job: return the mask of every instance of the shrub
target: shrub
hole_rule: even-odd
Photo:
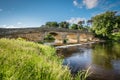
[[[63,42],[65,45],[68,41],[69,40],[65,38],[63,41]]]
[[[55,40],[54,36],[50,34],[49,34],[45,36],[44,41],[47,42],[54,42]]]

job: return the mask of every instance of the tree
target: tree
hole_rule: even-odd
[[[92,24],[92,20],[87,20],[87,26]]]
[[[115,28],[119,28],[120,30],[120,15],[117,15],[116,18],[115,22],[116,20]]]
[[[59,22],[59,27],[62,28],[69,28],[69,23],[65,21],[60,23]]]
[[[90,32],[91,32],[90,28],[91,30],[90,26],[86,25],[85,27],[84,25],[83,31]]]
[[[81,31],[83,28],[83,23],[84,25],[85,21],[79,21],[78,23],[78,27]]]
[[[92,18],[92,23],[93,21],[92,26],[92,30],[96,35],[101,36],[105,38],[107,38],[112,34],[112,30],[113,30],[116,24],[116,12],[111,11],[107,11],[107,12],[97,15],[96,16]]]
[[[78,24],[79,25],[83,25],[85,23],[84,19],[83,21],[79,21]]]
[[[48,27],[59,27],[57,22],[46,22],[46,24],[44,24]]]
[[[79,28],[77,24],[72,24],[71,29],[78,30]]]

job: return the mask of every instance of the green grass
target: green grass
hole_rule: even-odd
[[[37,43],[25,41],[26,40],[16,39],[18,40],[12,39],[0,39],[0,80],[73,80],[73,78],[69,71],[67,67],[60,65],[62,64],[62,60],[54,53],[56,53],[54,48],[49,46],[42,45]],[[86,78],[86,74],[89,74],[85,72],[84,74],[79,75],[74,78],[76,80],[80,80],[81,75],[82,76],[81,80],[85,80]]]

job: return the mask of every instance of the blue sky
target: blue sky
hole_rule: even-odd
[[[91,17],[104,12],[108,10],[112,10],[117,11],[120,13],[120,0],[0,0],[0,27],[5,28],[12,28],[21,27],[19,28],[26,27],[39,27],[41,25],[45,24],[45,22],[52,21],[58,21],[56,22],[66,21],[70,23],[76,23],[80,20],[87,20],[91,18]]]

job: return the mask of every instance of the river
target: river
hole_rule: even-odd
[[[76,73],[81,70],[88,69],[89,66],[90,68],[90,72],[92,72],[90,76],[89,76],[87,80],[120,80],[120,43],[114,43],[108,42],[110,43],[94,43],[81,45],[77,46],[73,46],[65,48],[61,48],[57,50],[58,54],[64,58],[63,65],[68,65],[72,73]]]

